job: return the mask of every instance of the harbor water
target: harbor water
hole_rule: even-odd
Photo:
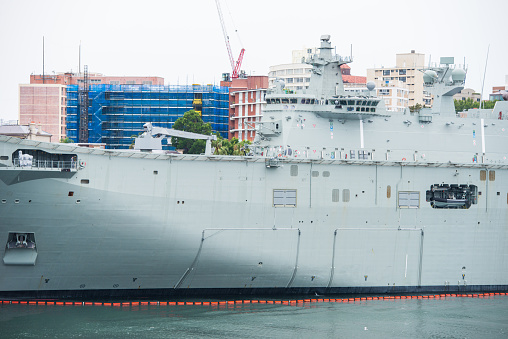
[[[98,305],[77,304],[73,305],[19,304],[0,304],[0,338],[123,338],[127,337],[146,338],[508,338],[508,296],[497,296],[452,297],[429,299],[399,299],[361,300],[342,302],[309,302],[293,304],[258,304],[251,303],[207,305],[170,305],[133,303]]]

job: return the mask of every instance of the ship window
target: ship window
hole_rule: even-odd
[[[348,106],[347,109],[347,111],[354,111],[354,107]]]
[[[434,184],[426,192],[426,201],[430,203],[431,207],[441,209],[468,209],[473,204],[477,204],[477,197],[482,193],[477,191],[477,186],[465,184],[457,185],[459,184]]]
[[[490,172],[489,170],[489,181],[495,181],[495,171],[491,170]]]
[[[352,150],[350,152],[350,159],[355,159],[355,152],[356,151]]]
[[[344,189],[343,192],[343,196],[342,198],[343,202],[349,202],[350,200],[350,190],[348,189]]]
[[[347,104],[350,105],[354,105],[355,103],[355,101],[353,100],[348,100]]]
[[[287,190],[275,189],[273,191],[273,206],[276,207],[296,207],[296,189]]]
[[[365,107],[361,107],[361,111],[364,112],[365,112]]]
[[[480,173],[480,180],[482,181],[486,181],[486,170],[481,170]]]
[[[371,101],[368,101],[367,104],[369,107],[371,105]]]
[[[346,105],[347,104],[346,100],[340,100],[340,104],[342,105]]]
[[[401,208],[419,208],[420,193],[416,191],[400,191],[398,195],[398,207]]]
[[[305,99],[302,98],[301,100],[301,104],[305,104]]]
[[[371,112],[375,112],[376,110],[376,108],[372,107],[370,109]]]
[[[276,104],[280,104],[280,99],[278,98],[275,99]]]
[[[308,104],[310,104],[310,99],[306,99],[305,103]]]
[[[323,177],[330,177],[330,172],[328,171],[323,171]]]
[[[332,189],[332,202],[339,202],[340,190],[338,189]]]
[[[0,160],[9,160],[9,157],[7,156],[0,156]]]
[[[356,111],[359,112],[360,111],[360,107],[356,107]]]
[[[367,101],[362,101],[362,106],[365,106],[367,103]]]
[[[373,104],[372,102],[373,106],[378,106],[376,105],[380,102],[378,101],[373,101]]]
[[[391,198],[391,186],[389,185],[387,185],[387,197],[388,199]]]
[[[82,179],[81,182],[81,184],[89,184],[89,179]]]
[[[298,176],[298,165],[291,165],[290,170],[290,175],[293,176]]]
[[[295,98],[291,98],[290,101],[291,104],[296,104],[297,103],[297,99]]]
[[[362,101],[361,100],[357,100],[356,103],[356,105],[361,105],[362,103]]]
[[[285,98],[281,99],[281,102],[284,104],[288,104],[289,103],[289,99],[288,98]]]
[[[319,176],[319,172],[317,171],[312,171],[311,175],[313,176],[311,177],[318,177]]]
[[[313,99],[311,99],[310,104],[315,104],[315,100]]]

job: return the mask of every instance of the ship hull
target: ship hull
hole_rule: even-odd
[[[264,158],[181,156],[164,155],[156,159],[126,157],[119,153],[88,154],[77,149],[72,152],[83,166],[69,172],[30,168],[11,167],[8,160],[0,170],[0,240],[4,247],[0,269],[0,295],[13,297],[66,298],[131,298],[187,296],[209,296],[221,294],[392,293],[420,293],[442,291],[498,291],[507,289],[508,275],[508,216],[506,200],[508,177],[507,169],[495,169],[495,181],[483,180],[480,171],[489,171],[489,167],[419,166],[405,163],[333,161],[281,161],[278,166],[267,167]],[[425,191],[435,182],[476,185],[481,193],[477,203],[466,209],[433,208],[425,199]],[[21,233],[35,237],[37,256],[21,257],[7,248],[9,236]],[[417,205],[401,206],[399,191],[419,194]],[[288,197],[288,204],[278,204],[276,194],[281,191],[295,192],[295,198]],[[1,154],[12,155],[20,145],[0,143]]]

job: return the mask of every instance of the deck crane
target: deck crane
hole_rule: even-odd
[[[245,50],[244,48],[241,49],[240,54],[237,61],[235,63],[231,49],[229,39],[224,22],[220,5],[219,0],[215,0],[221,24],[226,45],[231,65],[232,73],[232,78],[237,78],[239,77],[239,73]]]

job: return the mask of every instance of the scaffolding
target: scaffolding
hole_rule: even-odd
[[[88,71],[88,67],[86,64],[84,67],[83,82],[79,90],[79,137],[78,139],[80,143],[87,143],[89,137],[88,124],[89,118],[88,114],[89,98],[89,90]]]
[[[90,85],[88,93],[88,138],[86,142],[93,143],[105,143],[107,148],[129,148],[135,136],[143,131],[143,124],[149,122],[159,127],[172,128],[174,122],[186,112],[193,109],[200,111],[203,121],[211,124],[213,133],[219,132],[224,138],[228,138],[229,91],[227,87],[211,85],[174,86],[140,85]],[[78,141],[81,123],[81,94],[78,85],[68,85],[67,90],[67,136],[74,141]]]

